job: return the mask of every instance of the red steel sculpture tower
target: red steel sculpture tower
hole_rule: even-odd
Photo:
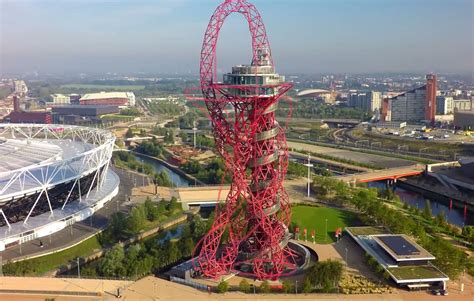
[[[283,187],[283,181],[287,170],[288,154],[284,129],[280,126],[275,117],[279,99],[293,86],[289,83],[285,83],[284,77],[275,73],[270,47],[262,19],[255,6],[245,0],[227,0],[218,6],[211,18],[205,34],[201,53],[200,72],[200,83],[206,106],[211,118],[217,151],[225,160],[227,171],[232,174],[232,183],[225,204],[216,208],[215,219],[211,229],[198,244],[195,250],[196,257],[193,262],[195,269],[207,277],[215,278],[235,269],[261,279],[275,279],[291,270],[295,265],[295,252],[288,247],[290,214],[289,199]],[[223,82],[218,82],[217,75],[216,48],[220,30],[226,18],[233,13],[241,13],[247,20],[252,40],[252,60],[250,65],[241,65],[232,68],[232,72],[224,75]]]

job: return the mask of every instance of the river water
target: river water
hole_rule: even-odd
[[[454,204],[453,200],[453,206],[451,210],[449,208],[449,201],[447,202],[443,200],[429,199],[425,197],[419,193],[402,188],[396,186],[395,193],[398,197],[399,196],[402,201],[421,210],[423,210],[426,204],[427,200],[430,204],[432,215],[435,216],[439,214],[440,212],[444,212],[445,217],[448,222],[457,226],[462,227],[465,225],[474,225],[474,217],[471,210],[470,212],[469,209],[465,218],[464,213],[463,204]],[[385,182],[372,182],[367,186],[372,187],[381,188],[385,188]]]
[[[158,173],[162,171],[166,172],[169,176],[172,182],[174,187],[188,187],[189,185],[189,181],[185,178],[170,169],[165,166],[158,160],[153,159],[146,156],[143,156],[139,154],[134,154],[134,155],[138,161],[149,164],[153,167],[154,171]]]

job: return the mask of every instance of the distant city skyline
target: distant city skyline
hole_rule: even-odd
[[[259,10],[265,22],[278,72],[286,74],[305,73],[370,73],[374,72],[465,73],[474,71],[473,0],[290,0],[250,0]],[[43,0],[0,0],[0,74],[31,72],[50,73],[138,73],[197,74],[203,35],[212,12],[222,0],[162,0],[153,1],[67,0],[63,1]],[[241,16],[231,15],[222,30],[218,48],[218,64],[221,71],[229,71],[231,66],[250,62],[250,37],[246,23]]]

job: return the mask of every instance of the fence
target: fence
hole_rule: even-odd
[[[203,284],[192,281],[179,278],[178,277],[170,276],[170,281],[189,286],[199,290],[208,291],[208,286]]]

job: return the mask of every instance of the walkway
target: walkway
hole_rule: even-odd
[[[61,278],[18,277],[0,277],[0,300],[45,300],[47,297],[56,300],[116,300],[117,289],[123,290],[133,282],[128,281],[124,281],[93,279]]]
[[[351,182],[364,183],[382,180],[395,180],[401,178],[419,175],[423,174],[425,169],[425,165],[415,165],[407,167],[393,168],[382,170],[378,170],[356,174],[350,175],[338,176],[334,178],[343,181],[347,183]]]

